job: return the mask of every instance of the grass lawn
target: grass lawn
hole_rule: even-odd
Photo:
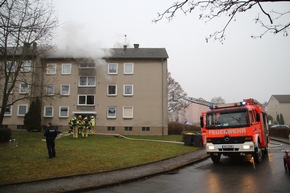
[[[18,140],[18,147],[12,148],[7,144],[0,144],[0,185],[20,182],[24,182],[43,179],[73,175],[95,173],[129,167],[152,162],[172,157],[194,151],[197,148],[186,146],[182,144],[166,143],[143,141],[130,140],[121,138],[101,136],[90,136],[86,139],[73,139],[72,136],[65,137],[56,140],[56,158],[49,160],[45,141],[40,140],[44,138],[42,132],[26,132],[13,132],[12,137]],[[137,138],[155,139],[170,141],[181,141],[181,135],[168,136],[145,136]],[[133,138],[138,136],[129,136]]]

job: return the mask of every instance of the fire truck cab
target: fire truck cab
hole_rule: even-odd
[[[267,154],[267,150],[269,141],[269,135],[267,115],[261,104],[257,101],[253,99],[245,99],[241,102],[217,105],[211,106],[209,111],[201,113],[200,122],[205,142],[207,154],[210,154],[211,158],[214,163],[219,163],[221,155],[232,157],[237,155],[241,156],[252,155],[254,159],[255,163],[261,163],[264,154]]]

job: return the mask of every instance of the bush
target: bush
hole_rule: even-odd
[[[4,143],[9,141],[11,137],[12,133],[11,129],[7,128],[3,128],[1,129],[0,130],[0,143]]]

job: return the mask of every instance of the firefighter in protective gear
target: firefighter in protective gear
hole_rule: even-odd
[[[90,125],[90,130],[91,134],[94,134],[94,130],[95,122],[94,116],[91,116],[90,123],[89,121]]]
[[[73,134],[73,138],[78,138],[78,132],[77,121],[76,117],[73,117],[70,122],[71,128],[72,126]]]
[[[88,130],[90,126],[89,121],[87,117],[85,117],[83,121],[82,135],[83,139],[84,137],[87,138],[88,136]]]
[[[82,132],[83,126],[83,122],[82,117],[83,116],[79,115],[77,121],[78,133],[81,134]]]

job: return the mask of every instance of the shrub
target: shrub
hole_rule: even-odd
[[[199,126],[193,125],[187,125],[177,122],[170,122],[168,126],[168,134],[171,135],[180,135],[184,133],[185,132],[200,132],[201,130]]]
[[[1,129],[0,130],[0,143],[3,143],[8,142],[11,137],[12,133],[11,129],[7,128],[3,128]]]

